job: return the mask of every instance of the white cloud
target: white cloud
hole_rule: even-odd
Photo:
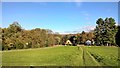
[[[76,30],[80,32],[84,31],[88,32],[95,29],[95,26],[82,26],[84,27],[76,28]]]
[[[120,23],[116,23],[115,25],[119,25],[120,27]]]
[[[82,28],[83,30],[88,32],[88,31],[96,29],[95,28],[95,26],[86,26]]]
[[[76,28],[73,30],[60,32],[58,33],[62,34],[72,34],[81,33],[83,31],[88,32],[95,29],[95,26],[82,26],[84,27]]]
[[[61,34],[73,34],[80,33],[80,31],[66,31],[62,32],[58,32]]]

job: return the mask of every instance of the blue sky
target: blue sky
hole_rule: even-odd
[[[25,29],[30,29],[39,28],[50,29],[55,32],[64,33],[73,33],[80,32],[84,30],[84,31],[88,31],[92,29],[96,26],[96,21],[98,18],[102,18],[105,19],[107,17],[113,17],[118,23],[118,3],[116,2],[3,2],[2,5],[2,27],[7,27],[15,21],[19,22],[20,25]]]

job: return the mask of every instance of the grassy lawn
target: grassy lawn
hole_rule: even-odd
[[[105,66],[117,66],[118,64],[119,61],[120,63],[120,58],[118,58],[118,47],[109,47],[105,46],[107,47],[103,46],[95,46],[97,47],[93,46],[95,47],[86,47],[87,51],[98,61],[100,65]]]
[[[48,48],[50,47],[44,48],[35,49],[27,50],[23,50],[17,51],[19,50],[7,51],[3,52],[3,56],[2,54],[3,59],[2,62],[3,62],[3,66],[18,66],[20,65],[25,66],[29,65],[33,66],[37,65],[38,66],[48,66],[46,65],[51,66],[72,66],[76,65],[80,66],[78,65],[83,65],[82,60],[82,54],[80,53],[83,53],[79,50],[77,50],[77,47],[71,46],[66,46],[68,47],[64,46],[57,46],[59,47]]]
[[[118,59],[118,48],[116,47],[101,47],[91,46],[93,47],[83,46],[57,46],[55,47],[50,47],[42,48],[30,49],[14,50],[7,51],[3,51],[2,56],[2,65],[5,66],[101,66],[99,65],[105,66],[103,65],[109,66],[113,65],[115,66],[119,64],[116,62],[120,61]]]
[[[87,51],[85,47],[82,47],[83,51],[83,61],[85,66],[100,66],[100,64],[96,61],[94,57],[92,57],[90,53]]]

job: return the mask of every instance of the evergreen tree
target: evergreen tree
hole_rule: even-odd
[[[116,43],[120,48],[120,26],[118,26],[118,31],[116,35]]]
[[[107,18],[104,20],[101,18],[99,18],[96,23],[97,25],[95,31],[94,35],[95,33],[96,43],[98,45],[108,45],[106,46],[111,45],[115,45],[115,37],[117,30],[115,23],[115,20],[112,18]]]

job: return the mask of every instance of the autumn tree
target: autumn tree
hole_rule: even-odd
[[[82,31],[81,36],[81,43],[84,44],[87,38],[87,33],[84,31]]]
[[[60,45],[60,41],[61,41],[60,37],[56,36],[58,37],[55,37],[55,43],[56,45]]]
[[[63,35],[62,38],[61,43],[64,45],[67,40],[69,40],[70,36],[69,38],[69,35]]]
[[[13,22],[10,26],[9,24],[8,31],[11,33],[16,33],[22,30],[21,25],[17,22]]]
[[[1,36],[2,40],[2,49],[5,50],[17,49],[32,48],[46,47],[55,45],[56,44],[60,44],[61,39],[60,35],[55,35],[53,31],[49,29],[43,29],[37,28],[29,30],[22,29],[21,25],[17,22],[12,22],[14,23],[10,24],[8,28],[2,28],[2,38]]]

